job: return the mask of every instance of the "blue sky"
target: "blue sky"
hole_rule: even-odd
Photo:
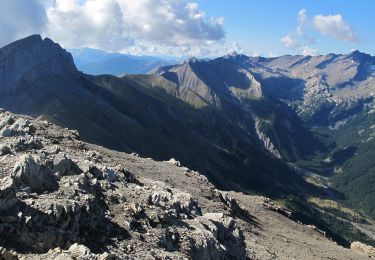
[[[357,49],[368,53],[375,54],[375,1],[367,0],[356,1],[352,0],[285,0],[281,1],[273,0],[234,0],[228,1],[206,0],[201,0],[199,3],[202,9],[210,16],[223,16],[225,20],[226,42],[240,42],[240,46],[248,53],[259,52],[266,55],[270,52],[279,55],[289,53],[300,53],[300,48],[287,48],[281,43],[280,39],[287,34],[293,32],[297,25],[297,18],[298,12],[302,9],[306,9],[308,17],[310,20],[317,15],[335,15],[340,14],[347,23],[352,27],[353,31],[357,33],[359,40],[358,42],[349,42],[341,41],[326,35],[322,35],[314,28],[308,28],[309,33],[316,39],[316,44],[309,44],[310,48],[317,49],[319,53],[323,54],[332,52],[337,53],[348,53],[353,49]]]
[[[347,53],[355,49],[375,55],[375,0],[219,0],[15,0],[2,0],[0,4],[0,46],[29,35],[37,33],[50,38],[67,48],[77,48],[90,47],[112,52],[117,52],[140,55],[171,56],[220,56],[232,51],[242,52],[249,55],[270,56],[288,54],[316,55],[330,53]]]

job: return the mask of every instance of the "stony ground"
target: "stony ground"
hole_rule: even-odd
[[[270,199],[264,197],[245,195],[241,193],[219,191],[202,175],[180,165],[178,161],[159,162],[133,154],[120,153],[80,141],[78,132],[60,128],[47,122],[11,114],[1,109],[0,114],[0,259],[193,259],[364,259],[375,252],[361,244],[354,244],[353,250],[343,248],[326,238],[322,232],[311,226],[307,226],[289,219],[287,211],[276,207]]]

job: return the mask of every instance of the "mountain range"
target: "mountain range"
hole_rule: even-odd
[[[317,56],[294,56],[288,55],[274,58],[252,57],[235,53],[210,60],[191,59],[177,65],[151,66],[149,74],[126,75],[119,77],[108,75],[90,75],[80,72],[75,65],[72,55],[51,40],[34,35],[13,43],[0,49],[0,106],[11,112],[24,114],[65,127],[78,130],[83,140],[115,150],[138,154],[158,160],[167,160],[174,158],[190,168],[200,172],[221,189],[266,195],[286,205],[297,213],[300,220],[326,230],[339,243],[347,246],[356,239],[374,244],[374,232],[371,228],[375,215],[375,171],[375,164],[372,159],[374,149],[375,105],[373,96],[375,92],[375,57],[357,51],[344,55],[332,54]],[[125,68],[116,64],[116,69]]]
[[[100,50],[88,48],[82,49],[71,49],[67,50],[73,55],[74,62],[79,70],[85,73],[93,75],[108,74],[118,76],[129,74],[144,74],[160,66],[171,65],[174,61],[152,56],[139,56],[116,53],[111,53]]]

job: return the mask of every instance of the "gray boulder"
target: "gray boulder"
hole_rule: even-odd
[[[244,238],[242,231],[237,227],[234,219],[230,217],[225,217],[223,213],[208,213],[203,215],[203,217],[198,217],[202,224],[207,223],[207,220],[213,224],[203,225],[206,227],[213,233],[216,238],[224,247],[226,256],[231,259],[246,259],[246,251],[245,247]]]
[[[53,172],[54,174],[58,174],[60,176],[79,174],[79,169],[75,162],[72,161],[67,155],[63,153],[60,153],[56,155],[53,160]]]
[[[5,211],[10,208],[15,204],[17,203],[17,200],[14,188],[14,182],[10,177],[6,177],[2,179],[0,179],[0,212]]]
[[[76,243],[69,247],[69,251],[73,257],[79,258],[88,257],[91,253],[90,249],[87,247]]]
[[[164,188],[156,185],[152,188],[154,189],[151,193],[148,198],[148,203],[169,210],[174,210],[181,218],[185,218],[200,214],[200,209],[196,201],[192,198],[191,194],[177,190],[178,189]]]
[[[0,118],[0,130],[1,130],[5,127],[11,125],[15,122],[15,120],[14,116],[7,114],[2,114]]]
[[[32,133],[33,129],[33,127],[30,121],[26,119],[22,118],[18,118],[15,122],[12,123],[12,120],[15,120],[10,118],[6,118],[4,124],[2,121],[0,124],[4,125],[0,131],[0,136],[5,137],[9,137],[17,135],[21,133]]]
[[[196,229],[188,234],[190,238],[187,247],[188,247],[187,252],[189,256],[193,259],[210,259],[214,260],[219,259],[225,259],[225,252],[218,241],[213,234],[213,233],[206,229],[200,224],[196,226],[192,225]]]
[[[49,190],[54,189],[57,183],[51,171],[47,167],[44,161],[38,156],[27,154],[20,157],[19,161],[15,164],[14,168],[11,174],[12,178],[14,179],[17,186],[25,186],[30,188],[35,191]]]
[[[116,170],[110,167],[104,166],[102,170],[103,174],[103,177],[109,181],[110,182],[116,182],[118,179],[118,174]]]

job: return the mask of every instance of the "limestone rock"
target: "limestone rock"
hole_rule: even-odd
[[[201,227],[197,229],[189,234],[191,239],[189,245],[188,251],[190,256],[194,259],[225,259],[225,252],[217,240],[211,232]]]
[[[179,166],[180,168],[181,164],[181,163],[173,158],[172,158],[168,161],[167,162],[176,166]]]
[[[18,118],[16,121],[11,124],[12,120],[10,118],[8,119],[4,123],[0,123],[0,124],[4,124],[6,123],[9,125],[5,125],[0,131],[0,136],[5,137],[9,137],[22,133],[32,133],[33,129],[33,127],[30,121],[26,119],[22,118]]]
[[[2,179],[0,179],[0,213],[7,210],[15,204],[17,203],[17,200],[14,187],[14,181],[10,177],[6,177]]]
[[[44,189],[50,190],[56,187],[56,182],[51,172],[47,167],[43,161],[41,157],[29,154],[21,156],[17,163],[16,163],[14,167],[11,176],[15,181],[17,186],[25,186],[37,191],[40,191]]]
[[[176,211],[181,217],[191,217],[191,216],[199,213],[200,209],[196,201],[192,198],[191,194],[173,189],[168,188],[164,189],[156,185],[154,187],[154,191],[149,195],[148,202],[151,204],[168,209],[172,209]]]
[[[54,174],[58,173],[61,177],[62,176],[73,174],[77,174],[79,170],[77,166],[66,154],[60,153],[56,155],[53,161],[53,170]]]
[[[69,251],[74,257],[78,258],[82,258],[86,256],[86,257],[90,255],[91,253],[90,249],[83,245],[80,245],[76,243],[69,247]]]
[[[13,124],[15,121],[15,119],[13,115],[6,114],[2,114],[0,120],[0,130],[1,130],[6,127]]]
[[[351,243],[351,249],[355,251],[357,251],[363,253],[369,257],[375,257],[375,248],[371,246],[367,245],[357,241]]]
[[[218,241],[224,246],[226,253],[227,257],[234,259],[246,259],[246,252],[245,248],[244,239],[242,232],[236,225],[234,219],[230,217],[225,217],[223,213],[208,213],[203,215],[200,219],[204,218],[208,220],[214,224],[216,228],[211,231],[212,225],[208,225],[211,232],[213,232]]]
[[[103,167],[102,171],[103,173],[103,177],[107,179],[110,182],[114,182],[118,180],[118,175],[116,170],[110,167],[105,167],[107,166]]]
[[[17,152],[21,152],[29,150],[38,150],[43,148],[43,145],[41,140],[40,139],[40,138],[32,136],[26,136],[28,137],[19,138],[12,146]]]

